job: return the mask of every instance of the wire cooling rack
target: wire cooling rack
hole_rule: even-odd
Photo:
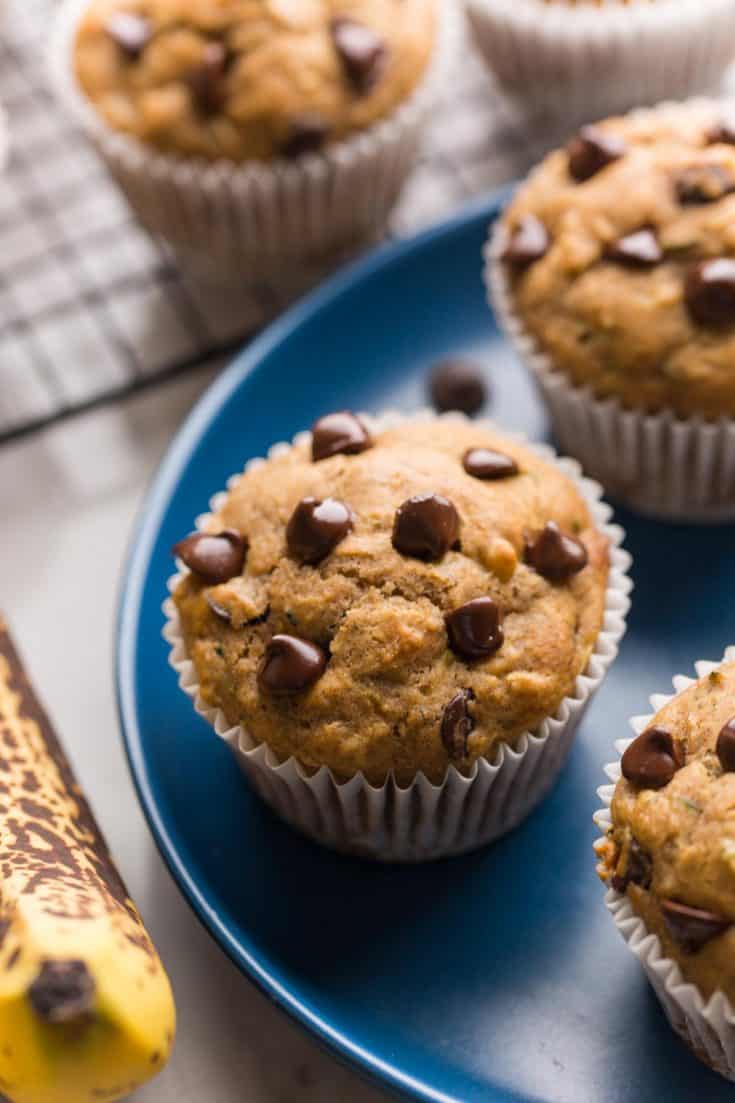
[[[71,414],[120,397],[229,353],[285,305],[272,296],[246,299],[191,282],[177,268],[164,247],[143,233],[96,155],[54,99],[45,69],[45,36],[57,5],[53,0],[0,0],[0,100],[10,123],[10,160],[0,179],[0,443]],[[390,236],[408,234],[444,216],[465,199],[497,186],[527,169],[549,139],[547,135],[533,136],[496,93],[468,42],[433,121],[424,156],[408,184],[389,230]]]

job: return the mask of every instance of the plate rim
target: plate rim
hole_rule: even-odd
[[[422,1103],[463,1103],[459,1098],[441,1092],[361,1046],[312,1009],[275,977],[253,951],[234,938],[189,872],[155,800],[136,714],[135,660],[144,587],[161,517],[203,432],[236,391],[277,346],[323,308],[380,271],[441,240],[460,233],[474,222],[495,220],[514,187],[512,182],[465,205],[458,213],[410,237],[381,245],[343,268],[296,303],[244,347],[229,366],[207,386],[176,431],[154,471],[133,522],[119,578],[114,636],[114,682],[118,722],[129,770],[138,801],[158,851],[182,895],[202,925],[240,971],[289,1018],[303,1028],[330,1053],[379,1085]],[[510,1089],[494,1087],[487,1089],[486,1103],[523,1103],[527,1098]]]

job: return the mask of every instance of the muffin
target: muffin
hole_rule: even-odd
[[[215,3],[190,0],[68,0],[62,11],[55,49],[56,72],[62,92],[89,131],[143,222],[189,258],[220,274],[232,273],[253,283],[267,277],[282,283],[301,262],[319,261],[346,252],[381,230],[415,157],[434,84],[439,34],[436,0],[219,0]]]
[[[551,153],[521,187],[496,228],[488,257],[493,302],[503,324],[534,373],[549,404],[558,439],[613,496],[643,511],[664,516],[707,520],[735,515],[735,154],[735,116],[713,102],[699,101],[644,111],[583,128],[564,148]]]
[[[546,132],[568,129],[606,115],[626,111],[641,105],[716,91],[735,52],[735,10],[728,0],[579,0],[468,0],[468,14],[477,45],[500,88],[527,112],[543,116]]]
[[[400,420],[386,427],[343,412],[320,419],[309,433],[250,466],[215,505],[201,529],[174,549],[185,570],[174,582],[169,639],[185,685],[258,782],[286,766],[320,803],[351,800],[335,830],[313,829],[290,810],[292,820],[330,844],[397,857],[429,857],[479,844],[525,815],[553,781],[582,710],[616,650],[628,598],[620,531],[606,525],[594,488],[568,476],[567,470],[489,428],[458,418]],[[507,758],[514,773],[528,752],[530,731],[539,734],[531,756],[546,760],[523,778],[509,808],[495,808],[491,789]],[[397,795],[413,794],[418,818],[404,840],[388,812]],[[488,804],[475,828],[458,818],[459,802],[469,802],[474,787]],[[437,819],[435,803],[450,779],[450,790]],[[287,802],[265,793],[283,814]],[[360,804],[359,793],[371,793],[371,803]]]
[[[609,886],[608,904],[623,935],[644,964],[672,1024],[699,1057],[731,1079],[735,1077],[735,845],[735,652],[732,648],[721,665],[698,664],[699,680],[675,679],[680,692],[637,728],[637,738],[627,743],[620,765],[609,772],[620,779],[613,789],[601,791],[610,809],[597,816],[606,837],[597,844],[599,877]]]

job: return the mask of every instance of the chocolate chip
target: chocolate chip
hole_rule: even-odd
[[[205,594],[206,602],[214,614],[225,623],[232,624],[232,615],[230,610],[225,606],[212,597],[210,593]],[[268,620],[270,613],[270,605],[267,605],[263,612],[242,622],[243,626],[255,626],[264,623]]]
[[[517,463],[511,457],[491,449],[479,447],[467,450],[463,458],[463,467],[469,475],[482,480],[498,480],[517,475],[519,471]]]
[[[650,887],[652,880],[652,860],[650,856],[640,845],[634,837],[622,856],[623,865],[618,867],[611,881],[611,885],[617,892],[624,893],[630,883],[645,889]]]
[[[206,600],[208,605],[212,612],[220,619],[227,623],[231,623],[231,613],[226,607],[212,598],[210,594],[206,594]]]
[[[347,535],[353,527],[353,519],[350,510],[341,502],[330,497],[322,501],[312,497],[306,497],[297,505],[287,525],[286,536],[289,555],[301,563],[314,565],[324,559]]]
[[[131,12],[120,11],[110,15],[106,21],[105,26],[106,31],[129,60],[137,60],[152,37],[152,27],[148,19],[141,15]]]
[[[429,383],[429,391],[433,405],[440,412],[455,410],[471,415],[477,413],[485,403],[487,395],[481,367],[470,360],[455,358],[440,361],[431,372]]]
[[[588,564],[588,555],[584,544],[576,538],[561,531],[555,522],[551,521],[532,539],[526,542],[526,562],[545,578],[554,581],[563,581],[582,570]]]
[[[227,529],[217,534],[207,533],[193,533],[175,545],[172,551],[174,555],[182,560],[188,568],[203,581],[212,585],[221,584],[242,573],[247,547],[246,542],[240,534],[233,530]]]
[[[187,74],[187,81],[197,108],[203,115],[215,115],[223,110],[226,100],[226,89],[224,80],[229,62],[228,50],[222,42],[210,41],[205,46],[200,63]]]
[[[692,205],[705,204],[718,201],[735,190],[735,176],[727,166],[714,164],[704,164],[683,169],[676,177],[675,185],[678,201],[684,205]]]
[[[734,716],[724,724],[719,733],[716,745],[716,752],[720,762],[724,771],[729,772],[735,772],[735,716]]]
[[[428,561],[437,561],[458,542],[460,521],[456,508],[449,500],[437,494],[427,493],[414,496],[403,503],[397,511],[393,528],[392,543],[396,550],[402,554]]]
[[[372,447],[373,441],[366,427],[358,417],[349,411],[342,411],[325,415],[312,425],[312,459],[316,462],[338,454],[358,454]]]
[[[692,907],[667,899],[661,899],[661,909],[663,918],[672,937],[685,953],[693,954],[714,938],[720,935],[732,925],[729,919],[706,910]]]
[[[450,701],[444,710],[441,723],[440,733],[443,744],[451,760],[460,760],[466,758],[468,750],[468,738],[474,728],[474,721],[469,712],[469,703],[475,699],[475,693],[470,689],[464,689],[457,693]]]
[[[261,688],[275,695],[296,694],[307,689],[321,677],[327,665],[327,654],[318,646],[301,638],[285,634],[274,635],[267,646],[258,670],[258,682]]]
[[[288,131],[280,147],[280,153],[289,159],[296,158],[304,154],[317,152],[322,149],[328,137],[330,130],[330,126],[326,119],[315,111],[301,115],[291,120]]]
[[[683,758],[670,732],[660,727],[652,727],[647,729],[632,742],[623,754],[621,763],[622,773],[625,778],[637,787],[643,789],[660,789],[670,782],[679,768],[683,765]]]
[[[689,270],[685,285],[685,302],[690,315],[697,324],[712,328],[725,328],[735,325],[735,260],[724,257],[699,262]]]
[[[350,18],[339,17],[332,20],[331,25],[332,38],[346,74],[357,95],[366,95],[373,89],[380,78],[385,64],[387,53],[385,44],[379,35],[366,25]]]
[[[655,232],[649,228],[644,228],[619,239],[610,245],[606,251],[606,256],[611,260],[624,265],[632,267],[647,268],[655,266],[660,263],[664,255]]]
[[[464,604],[446,615],[445,620],[449,644],[452,650],[462,658],[470,660],[482,659],[492,654],[500,648],[504,640],[501,611],[495,601],[488,597],[479,597]]]
[[[545,226],[536,216],[530,214],[522,217],[514,229],[510,233],[500,258],[509,266],[518,271],[524,270],[544,256],[548,252],[551,242],[550,236]]]
[[[706,138],[709,144],[726,144],[735,145],[735,115],[728,118],[724,117],[706,133]]]
[[[28,990],[29,1000],[35,1013],[44,1023],[53,1024],[67,1023],[90,1014],[94,1008],[95,990],[95,982],[86,964],[80,960],[45,960],[40,971]]]
[[[622,157],[628,151],[625,143],[617,136],[593,126],[586,126],[568,143],[567,150],[570,174],[577,182],[585,182],[607,166]]]

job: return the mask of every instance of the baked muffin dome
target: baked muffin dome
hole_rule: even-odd
[[[566,147],[551,154],[531,176],[506,211],[504,265],[511,282],[511,302],[524,327],[557,369],[599,397],[614,396],[629,408],[654,412],[671,408],[680,417],[701,414],[708,418],[735,416],[735,117],[729,121],[714,104],[694,102],[632,114],[583,129]]]
[[[677,962],[685,979],[696,985],[706,999],[721,989],[735,1005],[735,718],[735,663],[730,662],[704,677],[665,705],[627,750],[622,761],[623,776],[617,784],[611,806],[612,825],[606,839],[597,846],[602,860],[597,870],[604,881],[627,896],[635,912],[660,939],[664,953]]]
[[[435,0],[93,0],[79,26],[75,49],[75,71],[83,90],[110,126],[170,153],[236,162],[289,157],[314,150],[366,127],[391,113],[412,92],[427,68],[435,40]]]
[[[342,413],[318,421],[312,438],[246,471],[207,525],[219,538],[189,537],[176,551],[191,569],[174,592],[187,652],[193,662],[202,698],[285,760],[292,755],[309,769],[326,765],[342,780],[362,771],[372,784],[381,784],[391,772],[406,785],[420,772],[439,783],[451,762],[465,773],[480,756],[492,757],[499,743],[512,743],[554,713],[585,667],[602,624],[608,569],[608,547],[577,488],[563,473],[519,444],[486,429],[454,420],[409,421],[373,436],[360,420]]]

